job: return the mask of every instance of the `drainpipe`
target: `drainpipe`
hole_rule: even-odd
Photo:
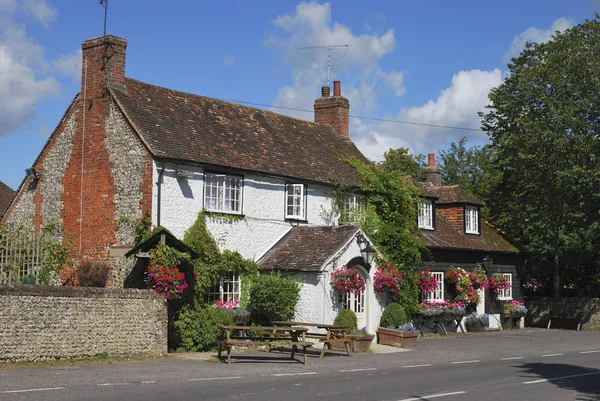
[[[157,226],[161,226],[161,188],[162,178],[165,170],[164,165],[165,164],[161,164],[157,182],[156,181],[157,187]]]

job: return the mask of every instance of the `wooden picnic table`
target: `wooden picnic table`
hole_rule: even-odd
[[[319,339],[319,341],[323,342],[323,347],[321,351],[320,358],[323,358],[325,353],[326,349],[330,347],[332,343],[344,343],[345,349],[348,356],[351,356],[351,350],[350,346],[351,338],[347,336],[348,326],[319,323],[288,321],[274,321],[273,324],[277,326],[291,326],[314,327],[319,329],[326,330],[326,333],[307,332],[305,337]]]
[[[314,344],[306,340],[306,333],[308,329],[304,327],[280,326],[221,326],[221,334],[218,343],[218,358],[221,359],[221,353],[224,348],[227,352],[227,363],[231,363],[230,353],[233,346],[266,345],[268,350],[275,347],[288,346],[292,346],[291,356],[293,360],[298,346],[303,347],[304,364],[307,365],[307,357],[306,348],[310,347]],[[252,331],[251,335],[248,335],[247,331]]]

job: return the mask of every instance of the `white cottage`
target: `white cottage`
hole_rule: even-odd
[[[339,226],[340,213],[351,215],[364,209],[364,200],[351,190],[338,214],[333,206],[333,194],[337,184],[358,190],[360,182],[354,170],[344,159],[350,157],[367,160],[348,137],[349,101],[341,95],[340,81],[334,81],[333,97],[326,86],[315,101],[314,123],[263,110],[155,86],[125,77],[126,41],[112,35],[83,42],[82,86],[20,186],[2,221],[27,226],[38,232],[47,224],[58,224],[65,236],[73,239],[73,251],[81,258],[111,261],[113,268],[113,285],[118,286],[131,267],[121,256],[133,246],[134,230],[129,222],[151,214],[153,224],[165,226],[180,239],[202,209],[213,212],[207,226],[222,249],[234,250],[256,261],[266,270],[284,270],[298,275],[304,284],[296,319],[331,323],[338,310],[348,306],[358,314],[360,326],[374,333],[386,300],[375,296],[372,283],[375,268],[362,263],[359,240],[366,238],[358,226]],[[344,264],[354,267],[367,283],[366,293],[360,296],[341,297],[332,291],[329,282],[330,273]],[[222,286],[220,296],[240,296],[234,293],[239,286]],[[239,278],[233,272],[223,281],[234,282]]]

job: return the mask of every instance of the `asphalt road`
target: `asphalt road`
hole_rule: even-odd
[[[465,400],[600,400],[600,333],[553,330],[525,330],[479,334],[455,335],[437,339],[420,339],[416,348],[409,352],[386,354],[355,354],[349,358],[341,355],[329,355],[320,360],[316,354],[310,357],[308,366],[289,358],[289,353],[235,353],[232,365],[206,361],[165,358],[148,361],[129,361],[109,363],[88,363],[69,366],[27,366],[13,367],[0,371],[0,400],[135,400],[246,400],[250,401],[301,400],[440,400],[444,401]]]

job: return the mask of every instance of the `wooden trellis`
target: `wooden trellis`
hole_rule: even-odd
[[[18,232],[16,233],[0,233],[0,283],[20,283],[29,276],[34,277],[37,283],[43,259],[43,249],[41,237],[34,233],[28,233]]]

